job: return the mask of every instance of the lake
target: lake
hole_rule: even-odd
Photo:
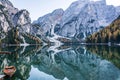
[[[8,51],[12,53],[10,54],[0,54],[0,74],[3,74],[2,69],[3,71],[4,66],[9,65],[13,65],[15,66],[17,70],[15,74],[10,78],[5,78],[5,80],[120,80],[120,47],[114,46],[83,46],[85,45],[77,46],[63,45],[57,48],[51,49],[51,48],[55,46],[43,46],[38,45],[34,46],[20,46],[22,47],[17,46],[13,46],[4,48],[0,48],[0,51]]]

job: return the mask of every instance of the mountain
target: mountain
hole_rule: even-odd
[[[120,7],[115,7],[112,5],[107,5],[105,0],[94,1],[88,0],[80,0],[73,2],[64,12],[60,9],[56,10],[51,13],[39,18],[38,20],[33,23],[35,23],[41,26],[41,27],[44,31],[44,33],[50,33],[51,26],[53,23],[54,28],[54,32],[58,35],[65,37],[72,38],[79,41],[83,39],[84,39],[91,34],[100,30],[111,23],[113,20],[117,18],[120,13]],[[56,17],[60,17],[58,18],[56,20]],[[56,13],[56,14],[53,13],[57,12]]]
[[[25,32],[30,33],[31,25],[31,20],[29,16],[29,12],[26,10],[21,10],[19,11],[14,15],[13,20],[15,26],[20,28],[21,33],[22,32]]]
[[[106,1],[105,0],[95,1],[97,2],[86,0],[80,0],[78,1],[77,1],[71,4],[70,6],[64,13],[61,20],[60,19],[59,25],[58,23],[55,27],[55,32],[59,35],[68,37],[73,38],[77,40],[79,40],[83,39],[87,36],[95,32],[96,32],[101,29],[110,24],[113,20],[117,18],[120,13],[120,11],[116,11],[119,9],[120,9],[118,6],[117,8],[111,5],[106,5]]]
[[[67,38],[70,42],[71,39],[77,41],[75,40],[79,41],[83,40],[88,36],[91,34],[100,30],[111,23],[113,20],[117,18],[120,13],[120,6],[116,7],[115,7],[111,5],[106,5],[106,1],[104,0],[96,1],[96,2],[89,0],[79,0],[72,3],[65,11],[62,9],[57,9],[53,11],[53,12],[41,17],[37,20],[32,23],[31,22],[31,18],[29,17],[29,13],[27,10],[23,9],[24,10],[19,10],[13,6],[11,2],[8,0],[0,0],[0,43],[19,44],[34,44],[44,42],[53,42],[59,39],[64,41],[63,39]]]
[[[1,21],[0,26],[1,30],[0,31],[1,34],[0,35],[1,38],[4,38],[5,37],[4,33],[6,33],[9,29],[10,31],[10,28],[14,27],[12,17],[13,19],[13,17],[18,11],[18,9],[14,7],[13,6],[11,2],[7,0],[0,0],[0,15],[1,13],[0,18],[0,23]]]
[[[57,23],[58,25],[58,23],[61,19],[63,15],[64,12],[63,9],[57,9],[55,10],[51,13],[47,14],[42,17],[38,18],[38,20],[34,21],[33,24],[37,24],[38,25],[43,29],[43,33],[46,34],[46,37],[49,33],[50,35],[50,29],[51,29],[53,25],[54,27]]]
[[[110,42],[115,43],[120,43],[120,16],[115,20],[108,26],[98,32],[93,34],[90,36],[86,38],[86,42],[89,43],[106,43]]]
[[[0,0],[0,43],[16,44],[22,44],[20,43],[24,44],[28,43],[31,44],[40,43],[42,42],[39,38],[34,35],[31,34],[31,28],[33,27],[31,23],[31,20],[29,16],[29,12],[28,11],[24,9],[25,10],[19,10],[13,6],[11,2],[8,0]]]

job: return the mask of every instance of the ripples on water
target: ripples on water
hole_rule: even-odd
[[[19,46],[13,47],[9,47],[0,49],[2,51],[8,51],[12,53],[10,54],[0,54],[0,72],[2,75],[2,69],[7,65],[14,65],[17,69],[16,73],[15,74],[11,79],[12,80],[120,80],[120,51],[119,47],[98,46],[64,46],[64,45],[58,48],[57,52],[52,50],[53,51],[48,51],[49,47],[47,46],[42,46],[36,45],[38,46],[17,47]]]

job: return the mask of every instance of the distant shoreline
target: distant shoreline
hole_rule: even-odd
[[[65,45],[82,45],[95,46],[100,46],[98,45],[105,46],[120,46],[120,44],[118,43],[89,43],[75,42],[66,42],[62,44]],[[0,44],[0,47],[3,47],[1,48],[9,46],[9,47],[12,46],[10,47],[15,46],[22,46],[19,44],[8,44],[2,43],[4,44]],[[42,45],[40,44],[29,44],[29,46]],[[49,46],[51,45],[49,44],[48,44]],[[23,46],[24,46],[24,45],[23,44]],[[52,44],[52,46],[53,46],[53,45]]]

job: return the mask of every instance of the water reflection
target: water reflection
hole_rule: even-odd
[[[32,65],[32,68],[30,72],[31,73],[29,74],[33,76],[30,76],[28,80],[56,80],[53,76],[45,73],[41,71],[36,68],[35,69]]]
[[[111,62],[115,65],[120,69],[120,48],[116,46],[108,46],[110,47],[106,46],[87,46],[87,48],[86,46],[87,50],[94,54],[99,55],[97,56],[101,56],[101,58],[105,59]]]
[[[2,69],[7,65],[15,65],[16,69],[17,67],[17,71],[15,74],[11,79],[14,80],[56,80],[119,80],[120,78],[120,66],[119,68],[120,58],[119,51],[120,51],[117,47],[113,47],[107,48],[109,47],[86,46],[88,47],[82,46],[71,46],[73,47],[67,46],[62,46],[58,48],[59,52],[55,53],[57,51],[48,51],[49,47],[47,46],[42,46],[37,45],[37,46],[18,47],[10,47],[2,49],[0,49],[2,51],[9,51],[12,53],[10,54],[0,54],[0,72],[2,75]]]

